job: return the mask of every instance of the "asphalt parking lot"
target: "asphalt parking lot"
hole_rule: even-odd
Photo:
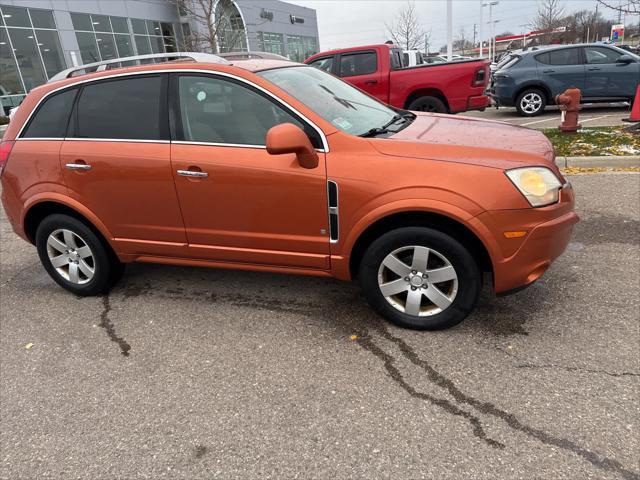
[[[639,479],[640,379],[639,339],[640,174],[612,173],[572,176],[582,220],[567,251],[537,284],[514,296],[496,299],[485,293],[477,312],[455,329],[434,333],[406,331],[384,324],[363,304],[357,286],[330,280],[259,273],[143,265],[132,265],[122,283],[107,297],[78,299],[58,288],[39,265],[34,248],[13,235],[3,213],[0,222],[0,325],[1,479],[72,478],[268,478]]]
[[[516,125],[525,126],[538,129],[555,128],[560,124],[560,113],[557,107],[549,105],[543,114],[533,117],[524,117],[519,115],[514,107],[501,107],[497,109],[493,107],[488,108],[483,112],[478,111],[468,112],[461,114],[467,116],[477,117],[506,122]],[[590,104],[582,105],[580,113],[580,118],[579,122],[585,127],[626,125],[621,119],[629,117],[630,112],[630,108],[628,104],[621,103],[619,104]]]

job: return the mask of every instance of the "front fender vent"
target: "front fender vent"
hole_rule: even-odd
[[[330,239],[332,243],[336,243],[339,238],[339,222],[338,199],[338,186],[336,182],[330,180],[327,182],[328,200],[328,211],[329,219]]]

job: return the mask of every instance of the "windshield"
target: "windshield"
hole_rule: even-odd
[[[261,71],[256,73],[274,84],[306,105],[318,115],[339,129],[353,135],[362,135],[372,130],[386,125],[397,116],[397,112],[339,79],[329,74],[312,67],[300,66]]]

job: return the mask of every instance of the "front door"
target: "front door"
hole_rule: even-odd
[[[590,98],[621,98],[628,99],[634,96],[640,77],[640,64],[635,62],[629,63],[617,63],[617,59],[622,56],[621,52],[602,46],[584,46],[586,66],[586,82],[583,96]]]
[[[270,155],[265,148],[265,136],[270,128],[281,123],[295,123],[307,131],[310,127],[294,114],[256,89],[240,81],[208,74],[176,74],[172,79],[172,91],[177,99],[174,105],[177,140],[172,142],[171,151],[172,166],[188,239],[189,256],[217,261],[322,269],[329,269],[328,216],[325,159],[321,152],[319,165],[313,169],[301,168],[294,154]]]
[[[68,137],[63,143],[60,152],[61,166],[69,193],[99,217],[115,237],[119,250],[132,254],[183,256],[186,248],[186,237],[173,179],[170,161],[170,146],[167,121],[166,94],[167,75],[136,75],[128,77],[107,80],[84,85],[77,100]]]

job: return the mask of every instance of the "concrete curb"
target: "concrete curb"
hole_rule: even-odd
[[[640,156],[634,155],[630,155],[628,156],[593,156],[571,157],[560,156],[556,157],[556,165],[561,168],[574,167],[588,167],[617,168],[640,167]]]

